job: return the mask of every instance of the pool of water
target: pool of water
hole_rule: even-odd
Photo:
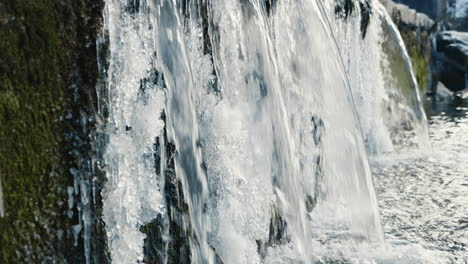
[[[431,112],[428,117],[429,121],[429,131],[432,150],[416,150],[412,148],[404,148],[398,152],[371,158],[371,163],[387,242],[391,244],[405,244],[421,246],[428,256],[420,256],[420,263],[468,263],[468,100],[459,99],[449,103],[435,102],[431,103]],[[411,255],[412,251],[404,253]],[[435,261],[434,256],[439,257]]]

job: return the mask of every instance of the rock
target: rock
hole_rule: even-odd
[[[257,240],[257,249],[263,260],[267,254],[268,248],[286,244],[291,241],[290,239],[287,228],[288,225],[284,217],[281,209],[275,206],[272,206],[272,215],[270,221],[269,232],[269,236],[267,241]]]
[[[347,19],[345,18],[347,18],[352,14],[355,8],[355,6],[353,0],[335,0],[335,15],[338,17]]]
[[[434,25],[434,21],[426,15],[418,12],[416,10],[412,9],[405,5],[396,3],[391,0],[380,0],[385,7],[387,11],[392,17],[395,23],[400,26],[403,24],[413,29],[418,28],[429,29]]]
[[[394,0],[397,2],[406,5],[411,8],[417,10],[417,12],[423,13],[435,20],[440,16],[440,14],[446,11],[446,4],[447,6],[446,0]]]
[[[439,82],[438,82],[437,86],[436,99],[438,101],[443,101],[447,102],[453,100],[454,98],[454,93],[447,88],[443,83]]]
[[[437,34],[433,43],[433,67],[432,65],[433,73],[433,87],[440,80],[446,87],[452,91],[459,91],[466,88],[466,82],[465,77],[468,71],[468,33],[453,31],[444,31]]]
[[[447,31],[443,31],[437,35],[437,51],[443,53],[446,57],[449,60],[453,63],[457,64],[458,67],[468,73],[468,32]]]
[[[176,146],[172,143],[168,141],[166,125],[166,115],[164,111],[161,116],[161,120],[164,122],[163,137],[156,138],[155,149],[155,169],[158,177],[164,177],[164,193],[165,207],[168,213],[159,215],[149,223],[141,227],[140,231],[146,234],[147,236],[144,242],[144,263],[166,263],[170,264],[185,263],[190,263],[192,255],[190,248],[190,241],[198,242],[192,233],[192,229],[188,205],[185,199],[181,180],[177,177],[176,172],[175,158],[176,152]],[[161,152],[165,152],[165,160],[161,159]],[[161,171],[161,166],[164,162],[165,171]]]
[[[96,44],[102,21],[103,1],[87,0],[2,0],[0,4],[0,115],[0,173],[3,195],[4,217],[0,217],[0,263],[85,263],[90,257],[95,262],[106,263],[105,235],[100,217],[100,184],[102,176],[91,157],[96,148],[90,143],[98,136],[94,134],[95,111],[97,107],[96,88],[99,78],[97,48]],[[78,179],[84,180],[75,188],[81,190],[70,197],[67,191]],[[95,199],[88,199],[81,194],[89,193],[95,192]],[[79,173],[70,173],[74,167]],[[74,203],[69,209],[69,200]]]
[[[434,26],[434,22],[426,15],[418,12],[402,4],[398,4],[391,0],[379,0],[383,5],[392,18],[393,22],[397,25],[409,55],[419,87],[422,92],[429,90],[430,84],[430,72],[429,65],[431,54],[431,47],[430,38],[431,32]]]
[[[3,217],[4,215],[3,197],[2,187],[1,180],[0,178],[0,217]]]
[[[361,24],[360,22],[361,35],[364,40],[365,37],[370,20],[370,16],[372,12],[372,7],[369,0],[358,0],[360,15]],[[337,18],[348,19],[353,13],[356,8],[356,3],[352,0],[335,0],[335,15]]]
[[[457,92],[456,91],[455,96],[457,98],[459,98],[463,100],[468,99],[468,88],[465,89]]]
[[[362,38],[364,39],[366,35],[368,25],[369,25],[370,20],[370,16],[372,12],[372,8],[370,3],[369,0],[360,0],[359,3],[361,14],[361,21],[360,26]]]
[[[444,17],[444,21],[447,28],[451,30],[464,31],[464,32],[468,31],[468,1],[459,0],[455,1],[451,1],[446,5],[446,9]]]

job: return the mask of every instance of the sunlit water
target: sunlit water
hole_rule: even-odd
[[[412,148],[407,148],[398,152],[373,158],[371,163],[375,181],[387,242],[419,245],[429,250],[427,257],[421,259],[430,263],[467,263],[468,259],[468,117],[468,101],[457,100],[451,103],[433,103],[429,123],[429,130],[433,151],[419,151]],[[432,258],[435,254],[438,258]]]

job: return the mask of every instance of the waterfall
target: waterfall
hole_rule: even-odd
[[[402,140],[411,141],[422,149],[430,148],[427,125],[427,119],[423,107],[419,89],[406,48],[398,30],[387,12],[379,1],[369,1],[369,6],[361,5],[361,16],[355,16],[345,20],[337,18],[331,24],[335,26],[336,35],[349,77],[357,111],[368,153],[375,154],[394,151],[402,145]],[[359,33],[363,22],[363,16],[369,16],[367,22],[369,23],[365,32],[365,37]]]
[[[414,124],[421,124],[425,118],[407,55],[405,64],[409,69],[413,88],[410,92],[417,102],[413,108],[395,87],[390,87],[385,71],[391,69],[382,53],[384,23],[392,24],[377,2],[366,37],[362,40],[359,16],[350,17],[348,22],[335,17],[335,1],[301,0],[260,1],[214,0],[171,1],[167,0],[107,0],[104,15],[109,48],[105,99],[110,114],[104,131],[108,138],[104,156],[107,178],[104,190],[104,218],[112,261],[116,263],[175,263],[309,263],[323,259],[316,247],[319,240],[323,245],[336,240],[373,243],[384,241],[366,149],[370,153],[392,150],[392,129],[400,131],[396,124],[404,115]],[[389,109],[402,109],[398,117],[383,110]],[[395,117],[395,123],[385,117]]]
[[[335,31],[343,58],[352,89],[359,120],[368,152],[373,154],[385,152],[393,150],[393,145],[391,141],[390,132],[385,123],[383,104],[385,99],[388,98],[385,88],[383,73],[378,69],[382,68],[383,53],[380,45],[384,38],[381,31],[381,26],[379,22],[379,15],[375,13],[375,5],[378,5],[378,1],[374,1],[372,7],[373,13],[369,14],[369,24],[367,27],[365,38],[361,33],[360,26],[362,17],[350,17],[346,19],[335,19],[332,24],[336,27]]]

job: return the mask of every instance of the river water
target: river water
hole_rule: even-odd
[[[419,150],[409,147],[388,155],[381,155],[371,159],[372,168],[387,242],[395,244],[416,244],[426,249],[432,253],[424,252],[419,256],[422,263],[467,263],[468,259],[468,161],[468,99],[448,103],[440,102],[431,103],[429,118],[429,133],[433,151]]]

